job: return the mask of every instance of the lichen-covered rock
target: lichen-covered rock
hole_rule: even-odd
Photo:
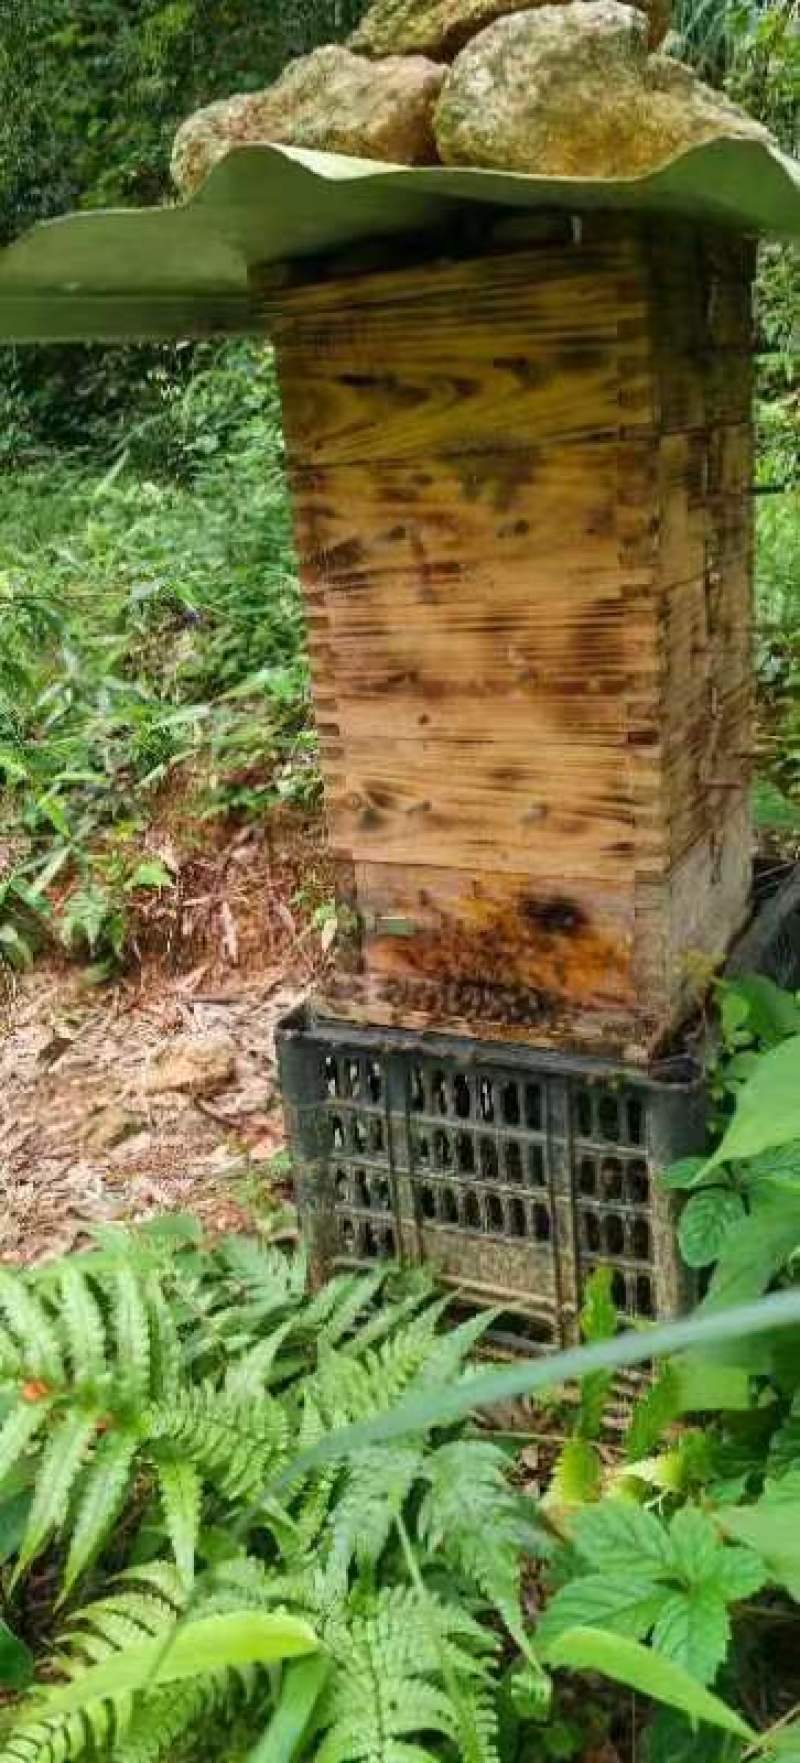
[[[350,41],[350,47],[360,53],[375,57],[417,53],[438,60],[450,61],[474,37],[498,19],[538,7],[544,0],[374,0]],[[650,48],[654,48],[661,42],[668,28],[671,8],[670,0],[638,0],[639,8],[648,16]]]
[[[432,125],[433,112],[446,70],[420,56],[395,57],[372,63],[339,46],[327,46],[290,64],[274,85],[257,93],[236,95],[210,105],[187,120],[177,133],[172,156],[172,176],[179,191],[188,196],[202,183],[214,163],[233,145],[274,142],[404,164],[431,163],[436,157]]]
[[[443,162],[546,175],[607,178],[634,176],[653,170],[682,150],[715,137],[734,134],[768,141],[769,133],[729,101],[700,82],[689,69],[665,56],[647,56],[647,22],[642,14],[617,0],[580,0],[577,4],[547,5],[497,21],[463,50],[448,73],[436,114],[437,145]]]

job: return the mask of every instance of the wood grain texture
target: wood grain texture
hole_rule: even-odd
[[[284,291],[272,308],[330,828],[363,929],[359,957],[339,964],[323,1006],[352,1019],[584,1046],[646,1058],[685,1007],[695,956],[723,953],[748,911],[749,839],[746,803],[751,731],[752,477],[750,247],[682,224],[656,231],[619,220],[514,249],[350,275]]]

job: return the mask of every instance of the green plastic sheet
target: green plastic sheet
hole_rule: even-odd
[[[560,206],[575,212],[600,209],[684,215],[753,234],[800,237],[800,165],[768,145],[727,137],[690,150],[649,175],[626,180],[559,179],[468,169],[398,167],[336,155],[268,145],[233,148],[214,168],[200,191],[186,204],[146,210],[87,211],[42,224],[0,252],[0,342],[169,339],[258,330],[260,323],[249,286],[254,267],[325,254],[366,239],[444,228],[456,208],[482,205],[511,211]]]

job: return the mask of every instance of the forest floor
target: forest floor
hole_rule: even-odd
[[[170,935],[162,917],[137,969],[102,987],[88,986],[83,969],[62,959],[39,962],[30,972],[6,979],[0,1010],[0,1260],[28,1262],[73,1248],[91,1227],[176,1209],[191,1210],[217,1229],[250,1228],[267,1214],[272,1228],[292,1228],[275,1060],[275,1026],[305,995],[324,957],[318,933],[297,903],[298,872],[319,861],[319,833],[314,825],[294,830],[279,856],[263,828],[239,832],[217,852],[188,866],[167,906]]]

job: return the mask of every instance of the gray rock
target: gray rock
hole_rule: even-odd
[[[404,164],[429,163],[436,159],[432,119],[446,69],[417,56],[370,62],[338,46],[328,46],[292,63],[273,86],[253,94],[238,94],[202,109],[180,126],[173,149],[172,173],[175,184],[184,196],[197,189],[213,166],[231,147],[244,144],[274,142]]]
[[[641,13],[615,0],[579,0],[578,4],[548,5],[497,21],[461,51],[447,77],[436,113],[436,138],[443,162],[557,176],[596,177],[632,177],[653,170],[683,149],[722,135],[741,135],[768,141],[768,132],[729,101],[703,84],[689,69],[665,56],[647,56],[647,22]]]
[[[149,1096],[181,1091],[188,1096],[206,1096],[230,1086],[236,1078],[236,1045],[227,1033],[206,1035],[185,1035],[166,1042],[155,1051],[145,1077],[144,1087]]]
[[[372,57],[416,53],[448,62],[474,37],[499,18],[530,10],[542,4],[542,0],[375,0],[350,39],[350,48]],[[670,15],[670,0],[640,0],[640,9],[648,15],[650,47],[660,43],[668,27]]]

